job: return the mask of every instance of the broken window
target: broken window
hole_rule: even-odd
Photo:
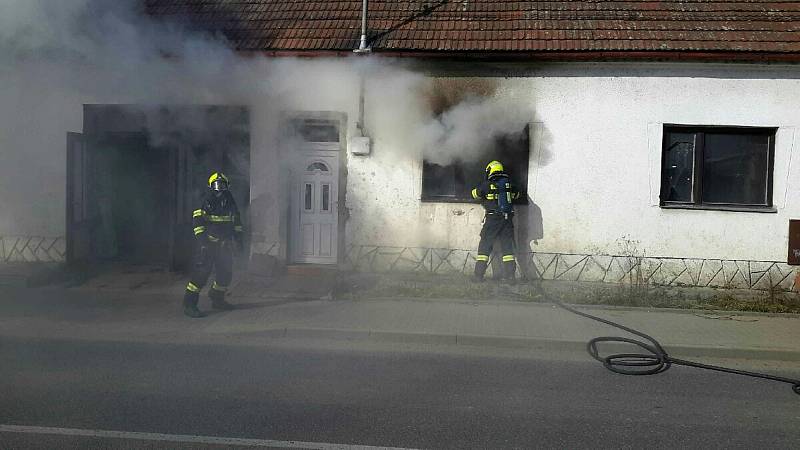
[[[439,165],[423,160],[421,200],[425,202],[475,202],[470,193],[472,189],[485,179],[485,166],[492,160],[498,160],[502,162],[513,183],[522,194],[519,201],[523,202],[527,201],[526,191],[528,174],[529,153],[528,127],[521,132],[496,139],[492,149],[487,149],[486,155],[483,160],[470,162],[456,160],[448,165]]]
[[[664,128],[663,144],[661,206],[705,207],[712,208],[718,207],[772,208],[772,186],[775,128],[692,127],[671,125]]]

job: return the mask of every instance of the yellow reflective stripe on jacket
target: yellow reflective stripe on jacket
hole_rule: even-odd
[[[216,281],[215,281],[212,286],[212,289],[219,291],[224,292],[228,289],[226,288],[228,287],[219,285]]]
[[[190,281],[187,285],[186,289],[189,291],[194,292],[198,292],[201,290],[196,285],[191,282]]]
[[[234,231],[238,232],[242,232],[243,231],[243,227],[239,225],[235,226],[234,227]]]
[[[515,256],[513,255],[505,255],[504,257],[503,255],[502,261],[505,262],[515,261]]]
[[[487,255],[477,255],[476,257],[476,261],[481,261],[488,262],[489,260],[489,256]]]
[[[218,242],[219,240],[220,239],[212,235],[208,235],[208,237],[209,241],[214,242]]]
[[[206,230],[205,226],[199,226],[194,228],[194,234],[197,235],[201,234],[202,233]]]
[[[231,215],[222,216],[212,215],[207,215],[206,218],[209,222],[232,222],[235,218]]]
[[[478,192],[478,189],[476,188],[471,191],[473,199],[477,199],[481,198]]]
[[[488,200],[494,200],[498,198],[498,194],[490,194],[492,193],[488,194],[487,193],[486,198]]]
[[[205,213],[202,209],[198,209],[198,210],[193,211],[193,217],[200,217],[204,215]]]

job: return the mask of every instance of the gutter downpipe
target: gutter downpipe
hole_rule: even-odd
[[[368,52],[371,50],[367,46],[367,26],[368,4],[368,0],[362,0],[362,10],[361,31],[360,42],[358,50],[355,52]]]
[[[362,0],[361,33],[359,47],[352,52],[358,54],[368,54],[371,52],[371,48],[367,46],[367,27],[368,5],[368,0]],[[359,84],[359,114],[357,126],[360,131],[362,136],[366,136],[365,129],[365,75],[362,69]]]

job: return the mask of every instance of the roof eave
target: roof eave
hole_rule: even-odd
[[[728,62],[751,63],[800,63],[800,52],[757,52],[735,51],[673,51],[669,50],[653,51],[610,51],[606,50],[596,51],[456,51],[397,49],[390,50],[373,48],[371,54],[377,56],[403,58],[468,60],[475,61],[512,61],[517,62],[528,61],[566,62],[617,61],[659,61],[682,62]],[[297,49],[267,49],[265,50],[239,50],[241,54],[275,57],[320,58],[338,58],[356,55],[352,50],[322,49],[309,50]]]

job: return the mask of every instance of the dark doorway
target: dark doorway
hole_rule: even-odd
[[[246,108],[226,106],[167,106],[151,107],[131,105],[84,105],[84,133],[68,135],[67,232],[68,262],[74,264],[95,264],[109,262],[138,265],[160,266],[172,270],[187,269],[191,258],[193,236],[191,224],[192,211],[200,206],[209,174],[215,171],[224,171],[231,180],[231,189],[240,207],[245,227],[249,230],[249,133],[248,114]]]
[[[98,242],[98,255],[101,259],[120,260],[138,264],[169,264],[169,254],[163,250],[169,246],[169,237],[165,230],[170,224],[163,219],[169,216],[169,202],[164,199],[165,180],[169,180],[168,153],[162,149],[151,146],[145,133],[108,133],[91,142],[98,152],[103,172],[97,174],[101,221],[94,234]]]

